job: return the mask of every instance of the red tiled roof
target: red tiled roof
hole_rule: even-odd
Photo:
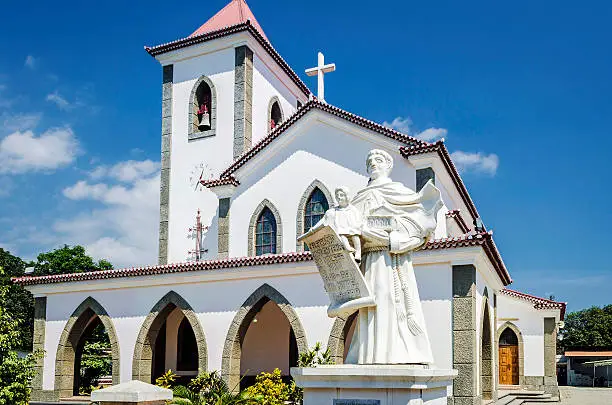
[[[214,180],[203,180],[200,182],[204,187],[211,188],[219,186],[230,185],[239,186],[240,184],[236,178],[232,176],[228,177]]]
[[[232,0],[232,1],[191,34],[190,37],[201,35],[209,32],[219,30],[234,25],[245,23],[249,20],[254,27],[268,42],[268,39],[263,30],[250,9],[245,0]]]
[[[560,319],[563,320],[564,318],[566,307],[566,303],[547,299],[524,293],[514,290],[505,288],[500,291],[502,293],[509,296],[525,300],[533,304],[535,309],[559,309],[561,313],[560,314]]]
[[[245,31],[249,32],[268,53],[273,59],[287,74],[301,91],[307,96],[312,94],[306,85],[273,47],[270,43],[253,25],[249,19],[246,22],[227,27],[214,31],[208,32],[195,36],[191,36],[181,39],[151,47],[145,46],[145,50],[153,57],[165,53],[193,45],[238,33]]]
[[[443,139],[432,144],[420,145],[405,147],[400,147],[400,152],[406,159],[410,156],[428,153],[436,152],[440,157],[459,193],[473,218],[479,218],[479,215],[475,205],[468,192],[466,187],[461,178],[453,162],[443,141]]]
[[[423,146],[429,145],[428,143],[395,130],[366,119],[326,103],[321,102],[316,99],[312,99],[300,108],[292,115],[280,125],[273,130],[265,137],[241,156],[223,172],[220,177],[223,178],[231,175],[253,157],[293,125],[309,111],[315,108],[351,122],[365,128],[381,134],[410,146],[414,145]]]
[[[303,252],[299,253],[289,253],[250,257],[246,257],[173,264],[129,268],[79,273],[44,276],[26,276],[12,279],[13,283],[24,286],[84,281],[165,274],[199,271],[207,271],[231,268],[300,262],[313,260],[310,252]],[[429,241],[422,250],[433,250],[457,248],[469,246],[482,246],[486,252],[488,240],[492,242],[489,232],[484,234],[472,235],[459,238],[448,238]]]
[[[213,270],[253,266],[257,266],[308,261],[312,260],[311,252],[304,252],[300,253],[292,253],[214,260],[195,262],[176,263],[164,265],[159,265],[108,270],[66,274],[42,276],[27,276],[11,279],[14,283],[24,286],[42,284],[47,284],[95,280],[128,277],[156,275],[208,270]]]
[[[423,248],[423,250],[428,250],[456,248],[475,246],[480,246],[482,247],[504,285],[508,285],[512,283],[512,280],[497,248],[493,240],[491,231],[490,231],[456,237],[446,238],[430,240]]]
[[[453,218],[459,227],[462,231],[463,232],[467,234],[470,230],[469,226],[467,224],[460,213],[460,209],[454,209],[456,210],[451,210],[446,213],[446,217],[449,218]]]

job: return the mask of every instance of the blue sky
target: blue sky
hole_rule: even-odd
[[[322,50],[338,69],[326,79],[326,100],[344,109],[422,136],[444,134],[449,148],[461,160],[464,179],[487,226],[494,231],[495,240],[515,281],[512,288],[569,302],[570,309],[611,303],[612,273],[608,253],[612,223],[608,182],[612,93],[611,3],[607,2],[515,1],[510,3],[486,2],[388,1],[267,2],[252,0],[249,5],[275,47],[313,90],[316,83],[301,72],[316,63],[316,51]],[[161,67],[142,48],[187,36],[225,4],[227,0],[211,0],[206,2],[116,1],[89,3],[78,1],[35,1],[4,3],[0,25],[0,245],[27,259],[64,243],[84,243],[94,255],[108,258],[117,265],[151,263],[155,261],[160,130]]]

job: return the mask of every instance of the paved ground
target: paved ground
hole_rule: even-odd
[[[612,405],[612,388],[599,388],[577,387],[559,387],[561,394],[561,405]]]

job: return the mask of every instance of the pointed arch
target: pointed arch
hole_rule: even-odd
[[[119,342],[111,318],[101,304],[90,296],[83,301],[72,314],[68,320],[61,334],[56,355],[55,382],[55,390],[60,398],[72,397],[74,392],[74,386],[77,381],[75,377],[75,361],[77,354],[77,350],[82,338],[91,322],[97,317],[103,325],[108,335],[111,344],[112,372],[112,380],[113,384],[119,384],[120,380],[120,357]]]
[[[135,346],[132,365],[132,379],[142,381],[148,383],[152,383],[152,373],[153,347],[159,332],[168,315],[176,308],[180,310],[188,321],[194,333],[198,352],[198,371],[207,371],[207,346],[204,331],[194,311],[184,298],[174,291],[170,291],[154,305],[150,312],[145,319],[139,333]]]
[[[251,217],[249,222],[248,237],[248,256],[255,256],[256,251],[255,246],[255,235],[257,220],[262,213],[267,207],[272,213],[276,222],[276,253],[282,253],[282,225],[280,213],[273,203],[266,199],[264,199],[256,208]]]
[[[317,189],[321,190],[328,202],[328,205],[331,206],[334,201],[332,195],[326,186],[322,182],[317,179],[315,179],[306,189],[302,195],[298,207],[296,219],[296,239],[304,233],[304,217],[306,209],[306,206],[313,192]],[[297,241],[296,244],[296,251],[300,252],[304,251],[304,243]]]
[[[346,317],[337,317],[332,327],[328,341],[327,347],[331,353],[331,357],[335,364],[343,364],[345,351],[346,339],[352,324],[357,316],[358,312],[355,312]]]
[[[211,79],[206,76],[202,76],[195,82],[190,95],[188,113],[188,139],[191,140],[207,137],[215,135],[217,115],[217,106],[216,89]],[[206,85],[210,91],[210,129],[201,132],[198,126],[199,121],[198,112],[200,106],[197,97],[198,89]],[[164,106],[164,108],[173,108],[170,106]]]
[[[480,383],[482,398],[486,400],[492,400],[495,394],[493,379],[494,360],[492,331],[489,300],[487,288],[485,287],[483,295],[482,312],[480,339]]]
[[[287,318],[296,340],[298,352],[300,354],[305,353],[308,349],[305,332],[301,322],[296,312],[288,300],[276,289],[266,283],[261,286],[250,295],[238,310],[229,328],[224,345],[222,361],[222,375],[224,379],[232,389],[238,386],[240,379],[240,365],[242,353],[242,344],[247,331],[253,319],[265,304],[271,301],[277,305]]]
[[[518,353],[519,373],[519,385],[521,386],[525,385],[524,366],[524,342],[522,334],[520,330],[516,325],[509,321],[507,321],[499,327],[496,332],[495,339],[495,343],[498,352],[499,350],[499,344],[500,338],[503,332],[507,329],[512,330],[516,336],[518,341],[518,347],[519,355]],[[498,370],[496,372],[499,377],[499,362],[498,360],[497,365]]]

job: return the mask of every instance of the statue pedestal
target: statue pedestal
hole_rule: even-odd
[[[414,365],[322,365],[312,368],[292,368],[291,373],[297,385],[304,389],[304,405],[447,405],[447,396],[452,395],[452,391],[448,389],[457,374],[457,370],[430,369],[418,368]]]

